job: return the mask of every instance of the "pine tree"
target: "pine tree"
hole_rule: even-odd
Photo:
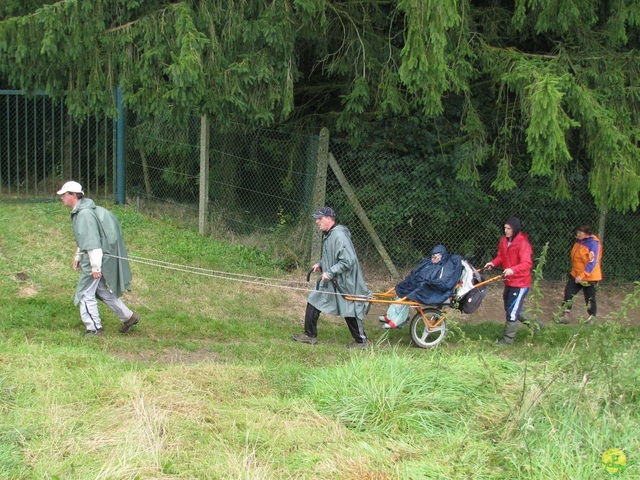
[[[172,114],[178,119],[185,113],[206,113],[220,122],[240,121],[261,126],[287,122],[310,128],[327,126],[356,144],[379,136],[380,128],[432,124],[444,154],[452,155],[459,178],[476,182],[481,171],[492,171],[495,189],[514,189],[513,168],[525,168],[533,175],[549,177],[555,196],[570,196],[565,176],[576,165],[589,173],[589,186],[597,205],[622,211],[638,208],[640,185],[639,123],[638,118],[640,55],[640,2],[633,0],[417,0],[343,2],[319,0],[196,0],[172,2],[160,0],[27,1],[7,0],[0,6],[0,84],[27,90],[43,89],[65,100],[71,112],[78,117],[97,112],[115,116],[114,89],[121,87],[126,107],[143,118]]]

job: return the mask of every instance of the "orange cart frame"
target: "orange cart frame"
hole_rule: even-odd
[[[458,300],[455,295],[446,302],[440,304],[428,305],[413,301],[407,297],[397,298],[395,287],[383,293],[374,293],[370,296],[343,295],[346,300],[357,302],[364,302],[382,304],[394,304],[407,305],[416,311],[410,322],[410,331],[413,342],[420,348],[430,348],[435,346],[443,341],[447,333],[447,321],[448,309],[456,309]],[[498,275],[474,285],[474,288],[478,288],[487,284],[503,278],[503,275]]]

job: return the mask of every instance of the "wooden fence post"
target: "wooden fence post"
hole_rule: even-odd
[[[209,197],[209,152],[210,140],[209,123],[206,114],[202,114],[201,119],[200,148],[200,168],[199,203],[199,233],[205,236],[208,232],[208,213]]]
[[[395,278],[401,278],[400,275],[385,249],[383,244],[365,212],[353,190],[334,157],[330,152],[329,154],[329,163],[340,184],[348,199],[353,206],[358,217],[364,226],[382,259],[390,272]]]
[[[312,207],[314,211],[324,206],[326,195],[326,187],[329,141],[329,131],[326,127],[321,129],[319,136],[319,141],[316,174],[313,193]],[[312,225],[312,242],[310,254],[310,260],[313,261],[319,259],[321,252],[321,239],[322,232],[317,229],[314,223]]]

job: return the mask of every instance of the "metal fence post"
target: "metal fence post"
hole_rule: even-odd
[[[200,166],[199,211],[199,233],[205,236],[208,232],[209,177],[209,154],[210,136],[209,123],[206,114],[202,114],[201,119],[200,146]]]

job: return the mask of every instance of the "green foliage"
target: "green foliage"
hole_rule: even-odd
[[[453,61],[456,35],[453,30],[462,23],[458,2],[433,0],[420,3],[409,1],[399,1],[397,9],[404,12],[407,23],[405,43],[400,53],[401,64],[398,73],[408,92],[415,97],[416,104],[423,108],[425,115],[430,116],[440,114],[443,110],[441,99],[443,94],[449,90],[457,91],[455,65]],[[464,55],[459,55],[458,61],[465,62]]]
[[[535,20],[535,31],[539,34],[543,33],[564,34],[573,35],[577,32],[584,31],[592,27],[597,21],[597,2],[576,0],[517,0],[514,21],[517,26],[522,26],[527,18],[527,6]]]
[[[353,88],[344,98],[344,114],[339,119],[337,123],[337,127],[344,130],[349,129],[348,125],[354,125],[354,119],[359,117],[366,111],[370,101],[369,86],[364,78],[358,78],[354,83]],[[351,134],[356,142],[361,141],[364,133],[353,128],[350,128]]]
[[[613,447],[633,451],[640,425],[637,327],[605,324],[597,327],[550,327],[536,343],[498,351],[492,340],[469,338],[430,350],[386,346],[389,338],[365,319],[368,334],[377,344],[369,350],[354,352],[343,347],[351,338],[341,318],[322,319],[317,347],[293,343],[289,334],[300,329],[305,297],[293,291],[236,283],[133,263],[134,281],[126,302],[144,315],[141,323],[127,335],[117,333],[118,320],[101,306],[107,334],[102,338],[85,339],[72,298],[76,274],[69,265],[74,249],[67,209],[59,203],[35,204],[0,203],[0,297],[13,299],[3,303],[0,324],[0,477],[9,479],[164,478],[321,478],[331,480],[351,478],[546,478],[554,475],[569,478],[608,478],[599,463],[603,451]],[[120,206],[113,208],[122,223],[130,254],[222,270],[256,275],[272,267],[267,258],[223,242],[215,242]],[[640,285],[625,298],[616,322],[640,306]],[[498,322],[482,330],[496,335],[501,327]],[[433,452],[456,452],[452,455],[437,455]]]
[[[465,134],[465,140],[456,153],[455,157],[457,165],[457,179],[463,181],[468,182],[472,185],[476,185],[480,178],[478,167],[484,164],[487,158],[489,151],[487,143],[487,133],[478,113],[469,98],[466,98],[461,123],[461,132]]]
[[[27,15],[10,17],[0,24],[0,57],[14,67],[5,70],[8,80],[24,89],[45,89],[56,96],[67,90],[66,101],[72,113],[80,117],[100,111],[115,116],[114,103],[110,93],[117,86],[123,87],[125,104],[143,115],[157,114],[169,108],[177,113],[198,110],[218,114],[231,105],[225,116],[230,119],[235,114],[259,123],[269,123],[287,116],[291,110],[292,82],[297,74],[292,69],[291,23],[282,1],[269,6],[239,4],[228,10],[227,4],[211,1],[195,8],[188,2],[171,3],[167,2],[101,0],[96,2],[60,2],[37,9]],[[39,62],[44,68],[33,69],[29,66]]]
[[[549,175],[557,164],[562,168],[571,160],[565,141],[566,130],[571,127],[579,126],[578,122],[572,122],[561,107],[561,100],[564,95],[559,88],[564,79],[553,78],[548,75],[527,86],[529,95],[527,101],[530,106],[530,122],[526,132],[527,136],[528,150],[532,157],[531,173],[535,175]],[[563,191],[564,195],[557,195],[566,197],[568,192]]]
[[[376,141],[385,125],[410,119],[437,124],[440,151],[456,143],[455,172],[458,178],[475,183],[483,172],[493,174],[495,191],[511,191],[517,186],[512,177],[516,170],[549,178],[555,198],[569,198],[572,194],[567,176],[573,165],[589,174],[589,185],[597,206],[623,212],[636,209],[639,203],[640,165],[638,101],[640,5],[632,0],[575,0],[459,1],[455,0],[338,2],[313,0],[167,2],[155,0],[112,0],[47,2],[10,0],[0,7],[0,84],[27,90],[44,89],[56,97],[64,97],[72,114],[80,118],[99,112],[115,117],[113,89],[122,87],[126,106],[144,119],[168,115],[182,119],[186,113],[206,113],[229,126],[234,120],[261,126],[287,122],[307,130],[328,127],[356,146]]]
[[[530,313],[532,317],[529,322],[538,320],[542,322],[545,314],[542,309],[541,304],[544,297],[541,287],[541,282],[544,278],[543,272],[547,257],[549,247],[549,243],[546,243],[539,255],[536,259],[532,273],[533,280],[528,297],[528,306],[525,313]]]
[[[307,388],[321,411],[337,419],[347,427],[362,431],[375,431],[385,435],[398,436],[408,435],[428,438],[453,436],[470,427],[468,419],[473,418],[480,424],[487,421],[486,412],[482,412],[480,406],[485,403],[499,404],[493,382],[502,383],[518,368],[506,362],[499,361],[491,365],[483,364],[463,356],[447,355],[445,359],[438,351],[428,355],[431,368],[423,369],[424,358],[407,358],[394,352],[386,356],[373,359],[364,357],[354,358],[351,362],[320,372],[307,382]],[[468,404],[466,391],[474,391],[474,404]]]

